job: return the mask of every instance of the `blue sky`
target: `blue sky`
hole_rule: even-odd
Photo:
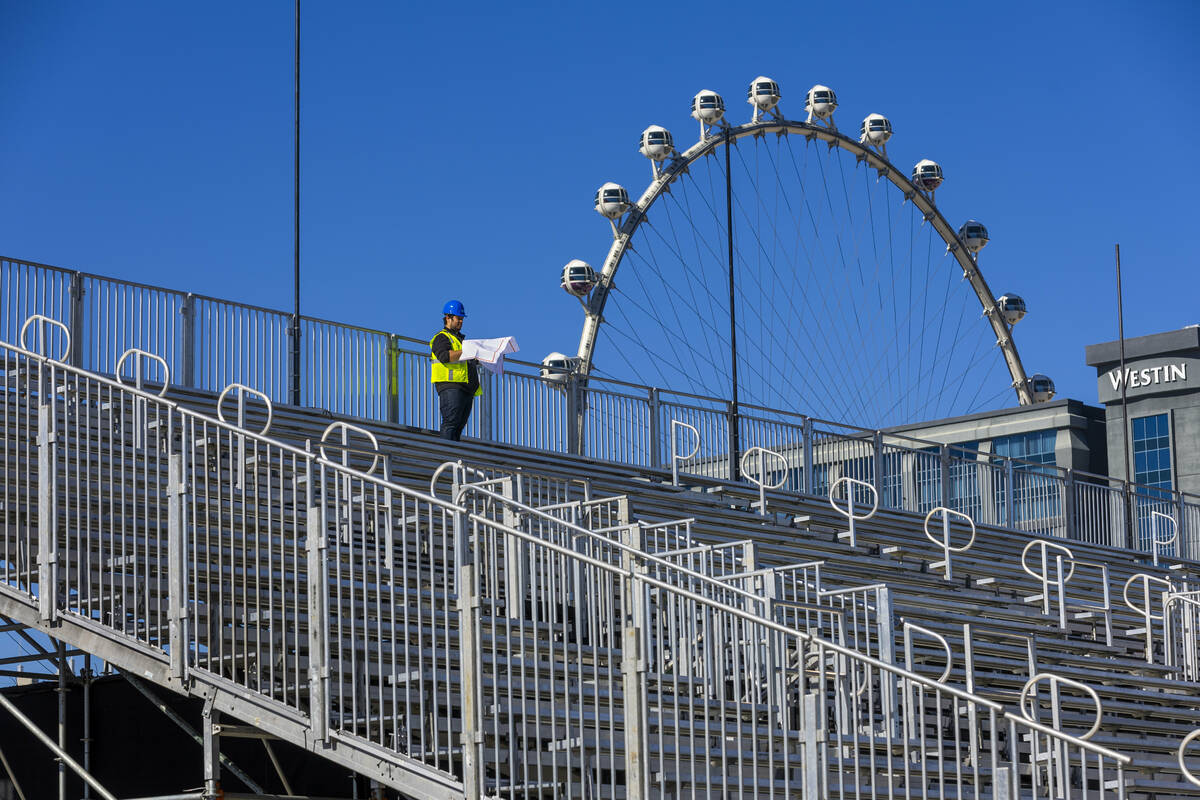
[[[472,336],[515,335],[532,361],[552,350],[575,351],[581,322],[580,306],[557,287],[560,266],[575,256],[600,265],[610,240],[607,223],[590,208],[597,185],[615,179],[639,195],[650,175],[634,140],[650,122],[671,128],[683,144],[696,136],[687,103],[701,87],[722,92],[737,123],[749,117],[744,88],[759,73],[781,82],[787,116],[802,119],[802,94],[816,82],[838,90],[843,129],[873,110],[888,114],[897,130],[888,153],[903,168],[925,156],[939,160],[948,176],[937,203],[950,220],[981,219],[992,233],[981,264],[994,290],[1021,293],[1032,311],[1016,332],[1025,367],[1052,375],[1063,395],[1096,402],[1095,376],[1084,364],[1083,347],[1116,337],[1113,243],[1122,243],[1128,336],[1200,323],[1192,227],[1197,210],[1189,152],[1200,123],[1200,5],[1190,2],[853,3],[479,4],[338,3],[305,1],[302,13],[303,312],[420,337],[433,333],[443,300],[459,296],[467,305]],[[285,309],[292,292],[292,4],[288,2],[0,2],[0,254]]]

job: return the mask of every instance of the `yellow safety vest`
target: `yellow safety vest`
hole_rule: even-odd
[[[433,351],[433,343],[439,335],[445,334],[450,340],[452,350],[462,350],[462,340],[443,329],[430,340],[431,360],[431,383],[445,382],[464,383],[469,383],[469,368],[467,362],[452,362],[444,364],[438,360]],[[478,396],[483,394],[481,385],[474,394]]]

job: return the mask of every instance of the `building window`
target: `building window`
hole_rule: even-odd
[[[1168,415],[1165,413],[1132,419],[1135,483],[1159,488],[1173,489],[1171,470],[1171,454]]]
[[[1056,464],[1055,453],[1056,431],[1048,430],[1014,435],[993,440],[994,452],[998,456],[1014,458],[1036,463],[1052,465]],[[1015,464],[1014,469],[1034,469],[1032,464]]]
[[[1012,494],[1013,519],[1006,523],[1028,531],[1054,535],[1061,525],[1062,495],[1063,488],[1056,469],[1055,446],[1057,435],[1053,429],[1013,435],[993,440],[993,452],[998,456],[1017,459],[1013,464],[1013,485],[1009,487]],[[996,495],[997,513],[1002,520],[1004,516],[1003,504],[1006,498],[999,491]]]
[[[1169,540],[1172,534],[1171,525],[1154,512],[1174,519],[1175,515],[1171,501],[1173,485],[1171,465],[1171,449],[1168,414],[1154,415],[1132,419],[1134,467],[1134,482],[1140,485],[1134,489],[1135,515],[1140,550],[1151,551],[1155,548],[1154,539]],[[1160,554],[1176,555],[1176,544],[1158,546]]]

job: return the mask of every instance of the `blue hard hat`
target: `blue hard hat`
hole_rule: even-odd
[[[464,305],[460,300],[448,300],[444,306],[443,311],[443,315],[450,315],[462,317],[466,317]]]

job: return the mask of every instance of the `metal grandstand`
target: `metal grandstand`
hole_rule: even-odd
[[[1195,527],[1200,499],[1156,492],[1145,506],[1138,488],[1094,476],[1022,470],[1012,461],[756,409],[734,421],[762,460],[736,472],[711,448],[682,463],[670,457],[678,420],[717,441],[731,421],[718,401],[642,387],[559,384],[529,370],[512,370],[491,385],[474,441],[453,449],[419,430],[433,421],[424,354],[400,337],[306,319],[306,406],[285,406],[285,314],[6,260],[0,343],[3,536],[0,540],[0,614],[157,685],[205,700],[209,720],[225,714],[411,797],[1150,798],[1200,796],[1185,756],[1200,722]],[[1128,508],[1172,530],[1143,553],[1122,548]],[[217,728],[204,725],[204,797],[218,797],[221,775]],[[888,468],[928,462],[935,494],[897,490]],[[989,499],[971,508],[956,503],[954,470],[975,470]],[[790,466],[768,477],[768,457]]]

